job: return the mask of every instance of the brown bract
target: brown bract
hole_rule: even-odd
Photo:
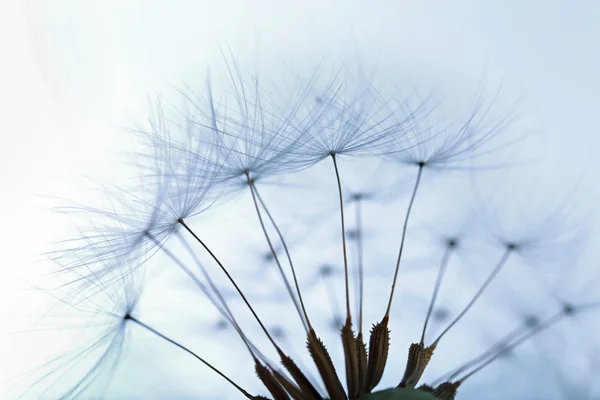
[[[369,353],[365,385],[365,391],[370,392],[375,388],[381,379],[385,368],[389,347],[389,332],[388,323],[389,319],[387,314],[380,323],[374,325],[371,331],[369,346]]]

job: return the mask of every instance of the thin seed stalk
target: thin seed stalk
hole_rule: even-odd
[[[333,152],[331,155],[333,162],[337,183],[339,198],[340,209],[341,225],[342,236],[343,256],[344,263],[345,285],[346,308],[347,318],[351,319],[350,303],[349,294],[349,287],[348,264],[347,255],[346,236],[345,227],[344,210],[343,193],[342,189],[340,176],[335,154]]]
[[[447,246],[444,252],[434,287],[434,289],[428,309],[425,321],[423,327],[420,343],[424,343],[427,327],[437,298],[446,269],[449,261],[452,248]]]
[[[302,304],[302,310],[287,278],[285,274],[268,233],[262,216],[255,192],[254,186],[248,175],[248,185],[252,196],[253,202],[259,221],[261,227],[270,250],[273,256],[287,291],[292,301],[305,330],[308,330],[307,324],[305,318],[306,312]],[[296,288],[298,287],[296,281]]]
[[[310,326],[310,322],[304,303],[298,281],[293,261],[292,260],[291,255],[286,242],[282,233],[275,221],[272,215],[267,207],[258,190],[255,184],[251,183],[252,188],[256,197],[260,203],[270,221],[274,228],[280,240],[289,263],[293,278],[295,287],[305,320],[306,321],[305,328],[306,329]]]
[[[506,264],[510,257],[513,251],[510,247],[506,249],[501,258],[494,268],[490,273],[485,281],[473,297],[461,312],[449,325],[438,337],[433,343],[437,345],[442,338],[455,324],[459,322],[462,318],[470,309],[484,292],[489,285]]]
[[[194,237],[209,254],[218,265],[225,274],[230,282],[234,287],[252,314],[254,318],[258,323],[265,334],[269,340],[276,349],[280,349],[278,346],[260,318],[259,318],[254,309],[250,304],[243,292],[239,287],[231,275],[224,266],[221,262],[205,243],[192,231],[183,219],[179,219],[179,223]]]
[[[405,217],[403,225],[399,250],[396,264],[395,268],[394,277],[392,283],[391,291],[388,304],[385,315],[389,316],[392,304],[397,279],[402,257],[405,241],[408,223],[414,203],[418,189],[420,185],[422,175],[424,168],[424,164],[419,164],[418,172],[413,189]]]

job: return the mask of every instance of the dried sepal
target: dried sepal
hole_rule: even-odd
[[[316,335],[315,331],[311,328],[308,334],[307,346],[311,356],[324,383],[331,400],[346,400],[347,398],[346,394],[339,378],[336,372],[335,367],[327,350],[321,340]]]
[[[291,375],[302,392],[304,394],[310,399],[319,400],[323,399],[319,392],[310,381],[306,376],[289,356],[285,355],[280,349],[279,354],[283,365],[286,369]]]
[[[418,390],[428,392],[433,393],[434,389],[434,388],[426,384],[423,384],[417,388]]]
[[[314,400],[310,397],[308,397],[303,394],[300,388],[299,388],[287,378],[279,372],[273,369],[272,373],[275,378],[280,384],[287,392],[291,396],[293,400]]]
[[[387,359],[389,347],[389,332],[388,323],[389,319],[387,315],[379,323],[374,325],[371,331],[369,345],[369,350],[366,377],[364,387],[366,393],[370,393],[377,385],[381,380],[385,367]]]
[[[420,368],[421,368],[419,376],[419,380],[420,378],[424,372],[425,369],[430,361],[435,350],[437,346],[435,343],[425,348],[424,351],[422,363]]]
[[[462,382],[458,381],[456,382],[446,382],[442,383],[436,387],[433,393],[435,397],[439,400],[454,400],[459,386]]]
[[[429,362],[436,347],[435,344],[425,348],[422,342],[418,344],[414,343],[409,346],[409,353],[405,373],[402,380],[399,385],[399,387],[403,387],[414,388],[418,383],[425,369]]]
[[[290,398],[285,390],[280,383],[271,372],[268,368],[264,366],[257,360],[255,360],[255,370],[259,379],[271,394],[275,400],[290,400]]]
[[[348,396],[350,399],[354,399],[358,398],[360,387],[359,382],[358,359],[357,348],[350,318],[347,317],[345,325],[341,328],[341,336],[345,360],[346,374]]]
[[[367,371],[367,355],[366,346],[363,339],[362,332],[360,332],[355,339],[357,355],[358,365],[358,374],[359,392],[359,396],[365,392],[365,382]]]

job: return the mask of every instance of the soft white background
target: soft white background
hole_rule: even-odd
[[[502,80],[512,93],[523,94],[523,110],[529,125],[538,127],[547,138],[536,144],[557,157],[557,170],[586,172],[589,194],[595,194],[596,177],[600,171],[597,156],[600,146],[600,50],[600,3],[593,1],[345,1],[135,1],[94,1],[1,2],[0,6],[0,320],[0,377],[12,376],[12,369],[25,365],[40,343],[17,347],[15,335],[25,316],[37,311],[22,279],[34,280],[39,251],[67,229],[61,219],[49,215],[38,195],[50,194],[68,198],[79,189],[76,180],[83,175],[101,179],[115,174],[114,164],[120,150],[127,150],[127,141],[121,127],[142,115],[147,95],[179,81],[202,82],[208,67],[218,65],[221,58],[217,45],[230,46],[236,58],[261,67],[276,65],[314,66],[324,54],[347,61],[355,59],[383,70],[390,79],[424,81],[460,94],[463,85],[470,90],[479,83],[484,70],[492,83]]]

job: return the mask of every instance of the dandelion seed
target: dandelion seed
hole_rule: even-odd
[[[414,132],[406,135],[408,143],[403,142],[397,151],[390,152],[389,156],[395,161],[405,165],[440,171],[456,169],[476,169],[477,165],[462,166],[463,162],[476,160],[494,151],[507,146],[511,143],[490,147],[500,134],[504,132],[515,120],[510,113],[494,120],[490,117],[494,103],[500,93],[499,90],[487,105],[484,100],[484,86],[480,85],[470,112],[464,120],[458,120],[438,129],[425,118],[407,126]]]

